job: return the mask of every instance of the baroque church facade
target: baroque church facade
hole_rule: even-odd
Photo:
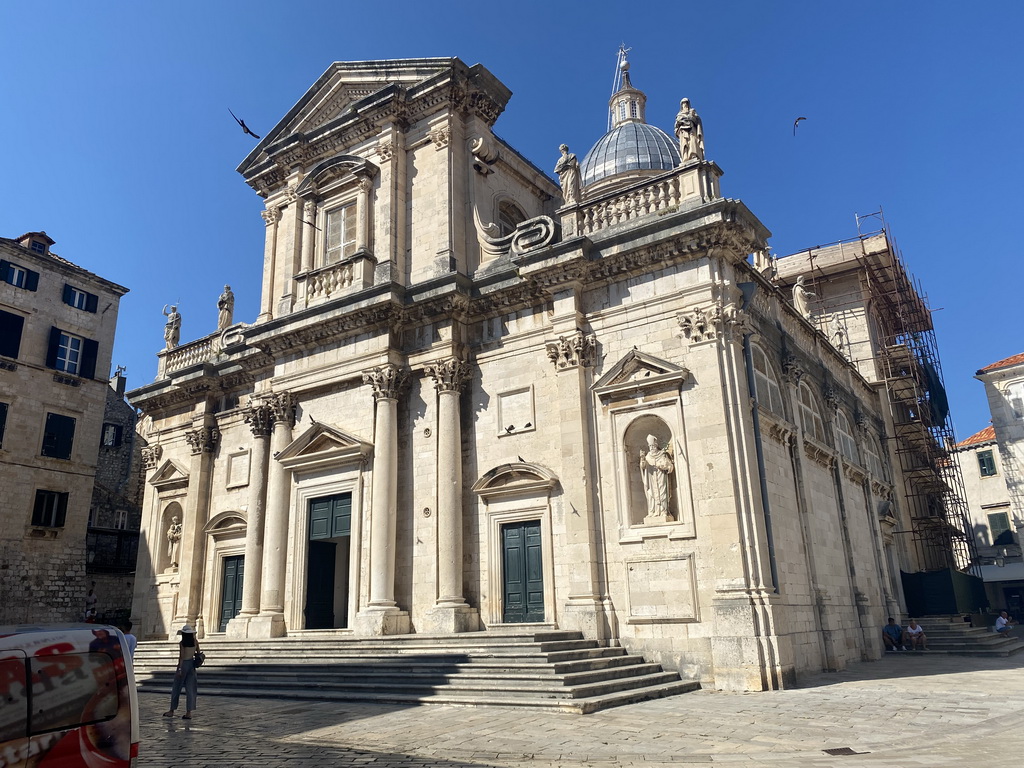
[[[899,587],[876,512],[892,494],[881,396],[754,262],[766,255],[769,231],[739,200],[721,197],[718,165],[706,159],[700,118],[684,101],[672,135],[645,122],[645,95],[631,84],[627,65],[610,105],[614,125],[581,162],[563,146],[556,183],[491,131],[512,93],[484,67],[453,59],[334,63],[238,168],[265,203],[262,301],[258,318],[159,352],[159,377],[129,395],[141,410],[147,474],[133,619],[144,638],[169,637],[186,620],[203,633],[253,639],[322,631],[367,635],[487,631],[526,625],[578,630],[721,689],[758,690],[788,686],[798,674],[880,656],[879,628],[898,609]]]

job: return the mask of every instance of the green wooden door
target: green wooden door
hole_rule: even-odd
[[[314,499],[309,502],[308,552],[305,617],[307,629],[335,628],[336,564],[339,544],[347,547],[351,529],[351,493]]]
[[[540,521],[527,521],[502,526],[503,560],[503,621],[507,623],[544,622],[543,575],[542,567]]]
[[[225,633],[228,622],[238,614],[241,609],[244,568],[244,556],[234,556],[224,558],[221,604],[221,611],[219,631]]]

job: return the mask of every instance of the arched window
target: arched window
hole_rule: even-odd
[[[868,435],[865,441],[866,464],[868,469],[877,479],[888,480],[888,474],[885,463],[882,459],[883,454],[878,439],[873,435]]]
[[[824,442],[824,432],[823,423],[820,411],[809,386],[805,383],[801,383],[799,389],[799,415],[804,434],[820,442]]]
[[[859,458],[856,443],[854,439],[849,419],[843,411],[839,410],[837,414],[837,440],[841,454],[849,460],[855,463],[859,463]]]
[[[512,233],[519,224],[526,220],[526,216],[522,209],[513,202],[508,200],[503,200],[499,203],[498,210],[498,223],[500,232],[500,236],[504,237]]]
[[[757,400],[759,404],[766,409],[780,416],[784,415],[783,403],[778,382],[763,350],[759,347],[753,345],[752,350],[753,364],[754,368]]]

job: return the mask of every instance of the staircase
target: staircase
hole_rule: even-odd
[[[278,639],[237,641],[214,637],[201,642],[207,660],[199,673],[201,695],[208,695],[418,704],[424,703],[549,709],[584,714],[611,707],[699,689],[699,683],[688,681],[618,647],[599,647],[595,641],[584,640],[580,632],[548,630],[503,632],[492,631],[451,635],[407,635],[360,639],[339,633],[310,633]],[[175,642],[140,642],[134,660],[136,678],[141,692],[169,693],[177,657]]]
[[[958,655],[979,656],[1008,656],[1024,649],[1024,628],[1014,627],[1013,634],[1009,637],[997,634],[989,627],[973,627],[959,615],[937,615],[922,617],[916,620],[924,629],[928,639],[929,651]]]

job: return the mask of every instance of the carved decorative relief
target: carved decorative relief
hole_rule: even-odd
[[[472,363],[455,358],[451,358],[425,366],[426,373],[432,377],[436,388],[438,392],[461,392],[463,385],[470,379],[472,372]]]
[[[381,141],[375,146],[376,153],[382,162],[386,162],[391,160],[395,154],[396,150],[396,147],[394,143],[390,141]]]
[[[863,483],[868,477],[866,470],[854,463],[844,458],[842,462],[843,473],[847,478],[856,483]]]
[[[400,391],[405,385],[408,379],[408,372],[392,364],[388,364],[371,369],[363,373],[362,378],[363,383],[372,385],[374,400],[387,399],[396,399]]]
[[[838,410],[839,402],[839,397],[837,392],[831,384],[826,384],[822,390],[822,394],[824,402],[828,410],[833,414]]]
[[[490,167],[499,159],[500,154],[497,148],[489,138],[484,136],[479,136],[472,139],[469,144],[469,148],[474,160],[473,167],[475,171],[485,176],[493,171]]]
[[[155,469],[162,455],[163,450],[161,444],[147,445],[141,449],[142,460],[145,470]]]
[[[202,453],[210,453],[214,451],[220,439],[220,433],[218,427],[200,427],[200,428],[186,432],[185,437],[190,447],[192,454],[195,455]]]
[[[788,383],[795,385],[799,383],[805,372],[797,357],[791,353],[787,353],[783,359],[782,366],[784,377]]]
[[[264,437],[269,436],[273,429],[274,417],[273,409],[265,402],[250,402],[244,411],[244,419],[245,423],[249,424],[253,434],[256,437]]]
[[[794,432],[792,425],[784,422],[766,419],[765,422],[766,429],[764,431],[769,438],[783,445],[787,445],[793,436]]]
[[[438,150],[445,148],[449,145],[451,134],[451,129],[447,126],[439,126],[429,131],[428,136],[431,141]]]
[[[827,469],[831,469],[834,465],[835,459],[833,452],[822,446],[817,444],[809,439],[805,438],[803,442],[804,452],[807,457],[811,460]]]
[[[556,368],[561,369],[580,366],[587,367],[593,366],[596,358],[596,337],[577,330],[573,335],[560,337],[557,341],[549,342],[545,344],[547,355]]]

